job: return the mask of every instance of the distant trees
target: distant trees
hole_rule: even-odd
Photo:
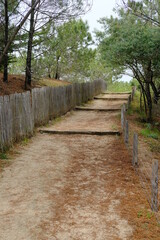
[[[14,20],[14,16],[15,17],[17,12],[16,11],[18,7],[18,0],[4,0],[0,2],[0,31],[1,29],[0,34],[0,55],[4,55],[2,60],[0,62],[1,69],[3,65],[4,79],[3,77],[4,82],[8,82],[8,65],[11,59],[11,54],[10,54],[13,50],[13,43],[9,46],[7,47],[8,42],[11,35],[13,31],[14,27],[14,21],[10,23],[10,19]],[[5,49],[6,47],[6,50],[3,54],[3,49]]]
[[[19,12],[19,13],[16,18],[12,19],[8,18],[9,24],[15,23],[14,24],[14,29],[9,38],[8,37],[8,41],[2,49],[0,57],[0,65],[1,65],[4,59],[4,58],[8,51],[15,39],[15,38],[19,32],[20,31],[27,20],[33,9],[34,8],[37,6],[40,1],[41,0],[36,0],[34,5],[32,6],[30,6],[26,1],[25,5],[26,4],[28,8],[23,12]],[[21,2],[23,4],[25,3],[21,0],[17,2],[17,4],[14,9],[14,11],[19,7],[21,9],[25,8],[23,7],[25,6],[21,6]],[[8,3],[10,1],[11,5],[12,6],[13,6],[12,3],[13,3],[12,0],[11,0],[7,0]],[[1,25],[2,27],[3,23],[1,20]],[[5,9],[2,9],[2,12],[5,11]],[[5,32],[5,27],[4,30]]]
[[[88,76],[89,72],[90,64],[95,55],[95,50],[90,49],[90,45],[93,43],[91,35],[89,32],[89,28],[86,22],[83,22],[81,19],[77,20],[73,19],[59,26],[56,26],[52,23],[48,24],[47,28],[43,29],[43,35],[45,36],[45,40],[40,43],[39,47],[43,54],[32,62],[34,62],[33,69],[38,72],[39,66],[44,74],[48,74],[48,77],[53,77],[57,79],[63,78],[63,79],[67,78],[71,80],[74,79],[83,79]],[[38,66],[38,69],[35,67]]]
[[[144,100],[146,103],[146,107],[147,117],[148,121],[152,121],[152,91],[154,94],[154,101],[157,102],[160,96],[159,80],[158,79],[160,75],[160,31],[157,27],[150,24],[145,23],[140,19],[133,15],[126,14],[122,8],[119,12],[119,18],[105,18],[100,21],[102,25],[104,30],[100,32],[97,32],[97,37],[100,41],[99,46],[101,54],[103,61],[105,61],[107,66],[111,68],[113,72],[120,74],[125,73],[130,69],[131,72],[128,72],[128,74],[133,76],[139,83],[144,96]]]
[[[156,26],[160,27],[160,0],[141,0],[137,1],[133,0],[121,0],[122,4],[120,7],[123,7],[125,10],[126,11],[134,15],[139,18],[143,19],[145,21],[150,22]]]
[[[49,24],[56,25],[61,22],[74,18],[82,14],[84,14],[88,7],[88,1],[83,1],[79,0],[73,1],[64,1],[58,0],[60,1],[54,0],[47,0],[42,2],[38,5],[37,11],[33,8],[32,13],[31,11],[30,24],[29,35],[28,46],[27,57],[26,68],[26,72],[25,85],[31,85],[31,73],[32,47],[34,35],[36,33],[40,33],[41,30],[44,25],[45,27]],[[58,73],[58,65],[59,59],[57,59],[57,63],[56,61],[57,67],[57,75]],[[31,0],[31,5],[33,6],[35,2],[35,0]],[[58,75],[55,77],[58,78]]]
[[[85,13],[91,6],[91,3],[89,3],[89,0],[78,0],[74,1],[70,0],[64,1],[58,0],[18,0],[3,0],[0,6],[1,16],[4,15],[4,18],[1,17],[0,22],[0,27],[2,31],[0,33],[0,38],[4,39],[3,43],[0,47],[0,64],[1,68],[4,67],[4,80],[7,79],[8,67],[8,52],[14,42],[17,44],[18,39],[16,39],[18,34],[22,34],[24,36],[25,31],[29,32],[28,33],[28,45],[27,50],[26,69],[25,86],[27,89],[27,85],[31,85],[31,75],[32,71],[31,67],[33,48],[38,47],[33,43],[38,42],[37,37],[40,33],[47,25],[53,22],[56,24],[61,24],[62,22],[78,16]],[[15,19],[9,17],[16,12],[17,14]],[[14,25],[13,31],[9,32],[9,26]],[[12,14],[9,13],[10,9],[9,6],[12,6],[11,12]]]

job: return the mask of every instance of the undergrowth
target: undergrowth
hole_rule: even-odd
[[[145,128],[141,130],[141,134],[145,137],[152,138],[158,140],[160,137],[160,133],[158,129],[150,124],[146,123],[148,124],[144,124],[144,126]]]
[[[108,84],[107,89],[109,92],[131,92],[132,88],[131,84],[130,83],[121,81],[122,82],[115,82],[111,84]]]
[[[0,154],[0,159],[3,160],[7,160],[8,158],[7,154],[2,152]]]
[[[134,121],[140,128],[139,133],[145,140],[149,145],[151,150],[151,151],[160,153],[160,133],[159,126],[160,128],[160,123],[153,121],[153,123],[147,123],[145,119],[146,119],[145,112],[140,110],[140,106],[139,99],[140,95],[139,91],[136,91],[136,93],[134,97],[134,101],[132,101],[130,106],[127,112],[128,115],[132,117],[131,118],[133,117]],[[154,119],[154,114],[153,117]]]

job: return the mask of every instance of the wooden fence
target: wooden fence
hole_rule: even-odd
[[[21,139],[32,135],[33,133],[34,127],[42,125],[48,123],[48,121],[64,114],[75,107],[76,105],[80,105],[92,99],[96,95],[102,92],[106,87],[105,82],[100,80],[84,83],[75,83],[71,85],[56,87],[51,87],[35,88],[31,92],[26,92],[18,94],[12,94],[8,96],[1,96],[0,99],[0,150],[3,151],[7,147],[11,146],[14,142]]]
[[[142,161],[138,155],[138,134],[134,132],[133,141],[129,141],[129,138],[131,134],[129,134],[129,125],[126,112],[129,105],[133,99],[135,92],[135,88],[132,89],[131,97],[128,98],[128,107],[124,104],[121,110],[121,121],[122,129],[124,133],[124,139],[125,143],[129,150],[133,149],[132,150],[132,163],[135,170],[138,175],[142,186],[146,195],[146,197],[151,208],[155,213],[159,211],[160,207],[159,201],[158,196],[159,198],[159,193],[158,178],[159,180],[158,171],[158,160],[154,159],[150,161],[146,159],[146,161]],[[157,219],[158,223],[160,223],[159,215],[155,214],[155,215]],[[152,161],[152,166],[151,164]]]

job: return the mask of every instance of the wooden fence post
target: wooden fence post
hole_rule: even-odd
[[[128,144],[129,142],[129,129],[128,120],[125,120],[125,144]]]
[[[123,131],[125,129],[125,125],[126,115],[126,106],[127,105],[123,104]]]
[[[129,107],[131,103],[131,94],[128,98],[128,102],[127,105],[129,106],[127,106],[129,110]]]
[[[122,105],[121,112],[121,124],[123,130],[124,122],[124,109]]]
[[[133,101],[134,95],[134,90],[132,86],[131,98],[131,101]]]
[[[135,93],[136,90],[136,86],[132,87],[131,99],[133,102],[133,100]]]
[[[138,136],[135,132],[134,134],[133,143],[133,155],[132,162],[133,166],[137,166],[138,164]]]
[[[158,160],[154,160],[154,162],[152,164],[152,172],[151,187],[152,190],[151,195],[151,207],[152,211],[157,212],[158,210]]]

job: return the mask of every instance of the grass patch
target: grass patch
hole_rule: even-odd
[[[160,153],[160,124],[157,120],[151,124],[146,122],[146,118],[145,113],[140,110],[140,102],[139,104],[140,95],[139,91],[136,91],[136,93],[134,97],[134,101],[132,101],[127,112],[128,116],[130,116],[130,120],[131,120],[137,125],[138,129],[138,133],[143,137],[143,141],[147,143],[151,151],[155,153]],[[154,118],[154,115],[153,116]]]
[[[147,123],[148,124],[144,124],[145,128],[141,130],[141,133],[144,137],[151,138],[158,140],[160,138],[160,134],[159,130],[155,127],[154,128],[151,124]]]
[[[117,131],[118,130],[118,126],[116,125],[112,125],[112,129],[113,131]]]
[[[27,145],[29,141],[29,140],[30,139],[25,137],[22,142],[23,145]]]
[[[153,131],[154,130],[147,129],[143,129],[142,128],[141,133],[144,137],[152,138],[158,140],[159,138],[159,134],[158,133]]]
[[[107,87],[107,90],[111,92],[131,92],[132,88],[131,84],[130,83],[121,81],[122,82],[115,82],[111,84],[110,83]]]
[[[127,109],[127,114],[130,115],[132,115],[136,113],[140,114],[141,113],[140,109],[139,100],[139,96],[140,94],[137,90],[134,96],[134,101],[132,101],[130,105],[128,111]]]
[[[41,79],[38,81],[38,85],[43,86],[55,87],[62,86],[70,84],[70,83],[65,82],[65,81],[53,79],[49,79],[47,78],[45,79]]]
[[[3,160],[7,160],[8,158],[7,154],[5,153],[0,153],[0,159]]]
[[[141,209],[137,214],[137,217],[140,218],[143,216],[143,213]]]
[[[60,117],[57,117],[52,120],[47,124],[44,126],[49,127],[50,127],[50,126],[62,121],[62,116],[58,116]]]
[[[146,116],[144,111],[141,111],[140,106],[140,101],[139,103],[140,96],[140,92],[138,91],[137,90],[134,97],[134,101],[132,101],[130,105],[128,111],[127,109],[127,114],[131,116],[136,115],[137,117],[138,122],[142,123],[146,122]]]
[[[142,209],[144,210],[140,210],[137,214],[138,219],[139,218],[143,218],[142,217],[147,220],[151,220],[155,215],[153,212],[146,210],[148,209]]]
[[[150,142],[150,148],[152,152],[160,153],[160,143],[158,142],[157,142],[153,141],[155,142]]]

